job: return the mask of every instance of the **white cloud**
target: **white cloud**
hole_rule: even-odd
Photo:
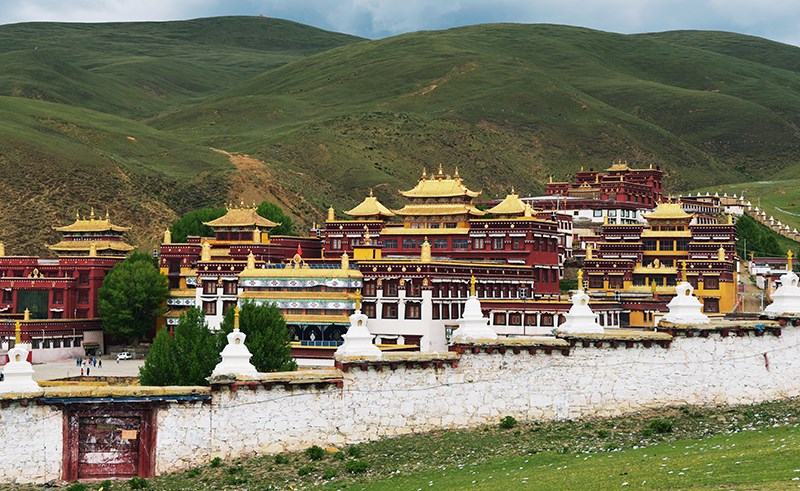
[[[197,17],[191,13],[201,7],[207,8],[211,5],[220,3],[216,0],[138,0],[134,1],[116,0],[2,0],[2,9],[0,9],[0,23],[7,23],[37,21],[86,22],[165,20]]]

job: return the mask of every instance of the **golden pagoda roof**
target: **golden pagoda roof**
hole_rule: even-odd
[[[345,213],[351,216],[363,217],[378,216],[383,216],[388,217],[395,216],[395,213],[390,210],[381,203],[379,201],[377,197],[373,196],[371,189],[370,191],[370,195],[363,200],[360,204]]]
[[[427,198],[467,196],[473,198],[478,196],[482,193],[469,190],[462,182],[459,176],[457,167],[453,177],[443,175],[441,166],[440,165],[438,174],[427,179],[424,169],[422,177],[414,188],[408,191],[399,191],[403,196],[411,198]]]
[[[94,213],[93,209],[89,219],[81,218],[76,214],[76,221],[67,226],[53,227],[54,230],[61,232],[104,232],[108,231],[121,232],[127,232],[131,228],[114,225],[109,220],[108,212],[105,217],[106,218],[96,219]]]
[[[455,203],[449,204],[445,204],[412,204],[404,206],[403,208],[395,211],[396,215],[409,216],[438,216],[459,215],[468,214],[477,216],[481,216],[487,213],[470,204],[464,203]]]
[[[620,161],[618,161],[612,165],[606,170],[611,172],[616,171],[629,171],[631,170],[629,166],[625,163]]]
[[[230,207],[224,216],[203,224],[212,227],[249,227],[272,228],[278,226],[279,224],[258,215],[256,207],[248,207],[236,208]]]
[[[121,241],[75,241],[69,240],[67,241],[62,241],[56,244],[47,246],[50,250],[57,251],[90,251],[93,244],[97,252],[109,250],[120,252],[129,252],[135,249],[135,247]]]
[[[508,215],[523,214],[525,211],[526,205],[512,189],[512,192],[505,197],[503,201],[487,211],[489,213],[495,215]]]
[[[648,220],[653,219],[689,219],[693,216],[687,213],[683,210],[680,202],[665,202],[663,203],[659,203],[656,209],[652,213],[643,215],[644,218]]]

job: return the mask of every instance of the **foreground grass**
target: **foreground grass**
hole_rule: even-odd
[[[420,489],[607,489],[623,487],[655,489],[798,489],[800,475],[800,399],[731,408],[674,408],[611,419],[541,423],[521,423],[505,429],[497,425],[469,430],[446,431],[389,439],[343,448],[338,452],[304,452],[224,461],[217,459],[203,467],[139,482],[120,481],[89,484],[85,489],[124,490],[132,489],[189,490],[349,489],[353,490]],[[28,491],[41,488],[17,485],[14,491]]]

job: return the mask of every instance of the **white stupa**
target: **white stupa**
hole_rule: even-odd
[[[368,358],[377,359],[382,357],[382,352],[373,342],[374,336],[368,331],[367,324],[368,317],[361,312],[360,307],[360,291],[356,290],[356,310],[350,317],[350,325],[347,332],[341,336],[345,340],[334,354],[334,358],[351,357]]]
[[[244,343],[246,336],[239,328],[239,309],[237,305],[234,315],[234,328],[232,332],[227,335],[228,344],[221,352],[221,360],[214,369],[211,374],[212,377],[221,376],[244,377],[255,377],[258,373],[255,367],[249,361],[252,355]]]
[[[568,313],[564,314],[565,322],[556,328],[558,333],[571,334],[601,334],[605,331],[602,326],[598,324],[597,319],[598,315],[593,312],[589,306],[589,297],[583,290],[583,270],[578,270],[578,290],[571,298],[572,305]]]
[[[462,318],[458,320],[459,326],[452,334],[450,340],[451,343],[468,343],[480,340],[493,340],[498,338],[497,334],[488,324],[488,318],[483,315],[480,302],[477,297],[475,291],[475,276],[471,278],[470,296],[465,303]]]
[[[773,303],[769,305],[765,308],[764,313],[769,316],[796,316],[800,315],[800,286],[798,286],[799,277],[792,270],[792,251],[787,252],[787,273],[781,276],[781,284],[772,295]]]
[[[20,336],[20,324],[17,320],[16,327],[16,338],[15,347],[8,351],[8,361],[3,370],[4,381],[0,383],[0,393],[23,393],[36,392],[41,390],[40,386],[33,379],[34,370],[30,362],[27,361],[29,351],[21,341]]]
[[[691,284],[686,281],[686,263],[684,260],[683,267],[682,281],[676,287],[676,295],[667,305],[669,312],[662,319],[667,322],[686,325],[693,324],[706,324],[710,322],[708,317],[702,311],[702,305],[698,298],[693,295],[693,288]]]

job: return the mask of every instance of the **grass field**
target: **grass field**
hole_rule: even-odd
[[[454,430],[394,438],[343,448],[338,452],[301,452],[226,461],[217,459],[206,466],[147,480],[147,489],[168,491],[185,490],[285,490],[289,489],[410,490],[426,489],[447,490],[472,489],[482,490],[647,489],[797,489],[800,481],[800,399],[731,408],[679,407],[611,419],[538,423],[519,423],[506,428],[496,425],[468,430]],[[126,482],[93,483],[90,488],[119,491],[133,488]],[[16,485],[13,491],[28,491],[40,488]]]

